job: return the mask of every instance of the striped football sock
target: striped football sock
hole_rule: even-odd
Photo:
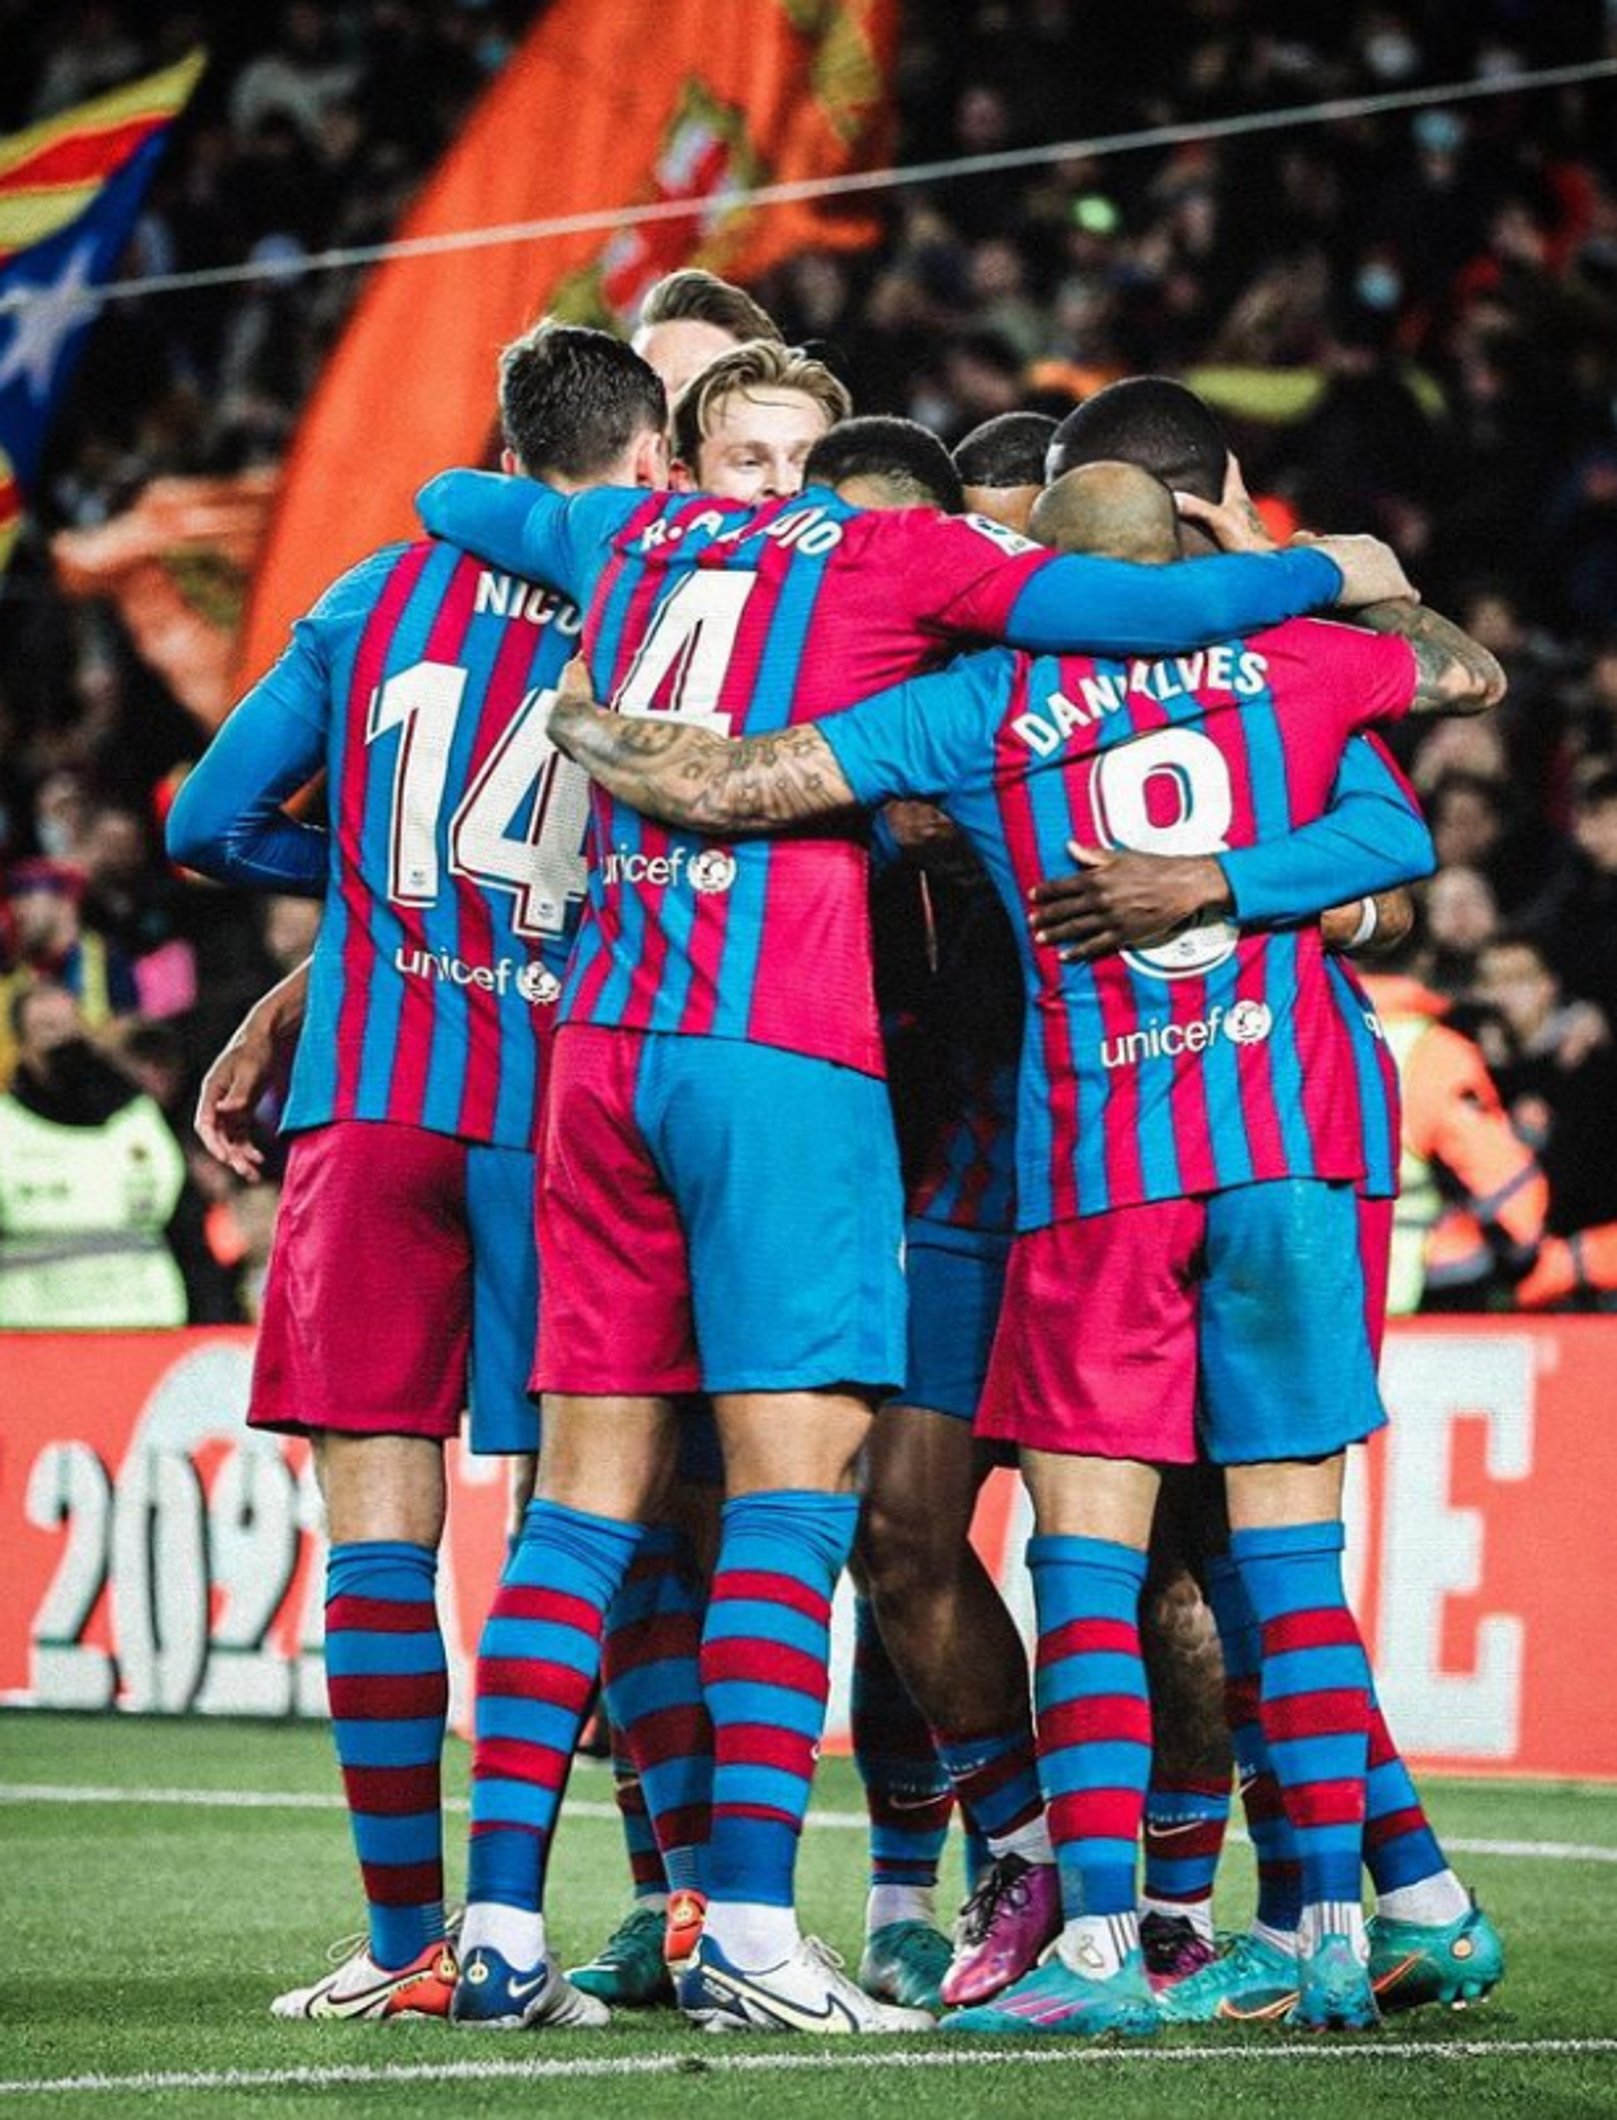
[[[1135,1917],[1135,1857],[1151,1758],[1150,1712],[1139,1635],[1139,1605],[1146,1567],[1146,1555],[1113,1541],[1066,1535],[1039,1535],[1027,1546],[1039,1626],[1036,1679],[1040,1774],[1061,1882],[1063,1910],[1069,1924],[1101,1917]]]
[[[871,1928],[905,1918],[930,1919],[939,1866],[954,1803],[951,1781],[935,1753],[927,1725],[891,1661],[868,1598],[859,1595],[855,1604],[856,1628],[851,1707],[853,1755],[864,1788],[869,1819]]]
[[[660,1884],[645,1889],[694,1889],[700,1884],[699,1865],[709,1837],[713,1771],[713,1739],[700,1673],[701,1630],[707,1602],[706,1588],[684,1533],[668,1526],[649,1530],[609,1610],[603,1652],[605,1703],[626,1758],[634,1765],[652,1833]]]
[[[612,1761],[614,1799],[617,1807],[631,1876],[633,1898],[666,1900],[668,1888],[667,1876],[648,1811],[641,1778],[622,1747],[622,1737],[614,1725]]]
[[[1268,1752],[1297,1841],[1301,1873],[1300,1949],[1310,1950],[1322,1934],[1343,1933],[1362,1945],[1361,1885],[1371,1678],[1361,1636],[1345,1600],[1341,1577],[1342,1523],[1337,1520],[1294,1526],[1234,1531],[1229,1546],[1261,1630],[1260,1718]]]
[[[1009,1729],[971,1737],[934,1730],[933,1742],[971,1827],[983,1840],[987,1862],[1006,1852],[1019,1852],[1032,1861],[1053,1861],[1039,1780],[1037,1755],[1031,1722],[1019,1722]]]
[[[1296,1841],[1268,1755],[1260,1719],[1260,1630],[1235,1563],[1225,1554],[1208,1563],[1208,1597],[1218,1629],[1225,1670],[1225,1712],[1235,1756],[1243,1810],[1256,1859],[1258,1882],[1257,1923],[1271,1934],[1290,1934],[1297,1928],[1301,1905],[1301,1869]]]
[[[701,1672],[715,1740],[712,1833],[706,1869],[710,1927],[725,1950],[725,1902],[790,1911],[793,1905],[795,1862],[827,1701],[830,1611],[834,1585],[851,1549],[859,1508],[857,1497],[795,1490],[754,1493],[725,1503],[718,1560],[701,1651]]]
[[[542,1905],[545,1871],[559,1806],[597,1674],[604,1614],[643,1536],[643,1529],[536,1499],[525,1512],[521,1543],[503,1575],[479,1644],[468,1875],[468,1904],[495,1902],[536,1914]]]
[[[1366,1793],[1365,1860],[1377,1895],[1378,1911],[1400,1919],[1444,1925],[1460,1918],[1470,1909],[1470,1896],[1451,1868],[1425,1813],[1412,1778],[1393,1739],[1379,1703],[1372,1690]]]
[[[368,1910],[370,1956],[388,1971],[408,1964],[444,1932],[440,1762],[448,1707],[447,1663],[435,1605],[436,1553],[428,1547],[405,1541],[368,1541],[333,1544],[328,1557],[325,1661],[334,1741],[342,1773]]]
[[[1144,1824],[1144,1907],[1189,1919],[1210,1938],[1212,1933],[1211,1905],[1215,1878],[1229,1822],[1231,1799],[1230,1776],[1153,1770],[1147,1793]]]

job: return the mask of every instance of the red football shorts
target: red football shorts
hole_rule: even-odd
[[[405,1125],[340,1120],[296,1136],[291,1145],[268,1273],[253,1376],[248,1425],[285,1433],[389,1434],[444,1439],[457,1433],[467,1393],[473,1295],[472,1250],[465,1209],[467,1144],[453,1138]]]
[[[1206,1222],[1202,1200],[1178,1199],[1072,1219],[1019,1235],[1012,1246],[999,1325],[975,1431],[981,1437],[1048,1451],[1165,1463],[1193,1463],[1197,1457],[1198,1291],[1196,1264]]]

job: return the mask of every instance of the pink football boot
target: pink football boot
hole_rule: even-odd
[[[1057,1867],[1051,1863],[1033,1864],[1010,1852],[995,1859],[962,1911],[956,1928],[954,1956],[941,1984],[942,1999],[951,2007],[968,2006],[989,2000],[1031,1970],[1063,1927]]]

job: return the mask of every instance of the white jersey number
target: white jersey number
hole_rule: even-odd
[[[617,711],[646,719],[663,713],[728,737],[733,720],[717,706],[739,632],[742,616],[758,576],[749,570],[693,570],[662,603],[613,701]],[[658,692],[665,693],[665,703],[657,703]]]
[[[1189,727],[1168,727],[1097,754],[1089,791],[1098,832],[1105,846],[1164,855],[1208,855],[1226,850],[1235,807],[1228,764],[1218,746],[1205,733]],[[1165,942],[1122,953],[1135,968],[1158,977],[1179,978],[1203,975],[1228,959],[1239,941],[1237,928],[1227,920],[1215,918],[1181,930]]]
[[[367,727],[368,743],[397,727],[402,733],[394,766],[389,835],[389,898],[403,905],[430,905],[439,895],[443,849],[452,873],[515,895],[514,927],[526,936],[558,935],[585,886],[584,840],[588,817],[587,777],[556,750],[547,733],[553,690],[529,691],[440,834],[450,756],[468,677],[461,667],[423,660],[389,678],[373,696]]]

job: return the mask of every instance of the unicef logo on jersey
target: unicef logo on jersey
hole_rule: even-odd
[[[735,857],[726,850],[711,847],[695,855],[690,861],[688,873],[691,887],[701,895],[716,895],[728,892],[736,880],[737,864]]]
[[[1183,1022],[1157,1020],[1120,1035],[1101,1040],[1100,1063],[1108,1072],[1150,1060],[1173,1060],[1205,1053],[1219,1036],[1238,1046],[1256,1045],[1271,1036],[1274,1015],[1266,1003],[1244,999],[1227,1008],[1217,1003],[1201,1018]]]
[[[531,961],[519,970],[516,981],[517,991],[523,1000],[533,1006],[548,1006],[556,1003],[561,991],[561,981],[541,963]]]
[[[1272,1012],[1267,1004],[1252,1000],[1243,1000],[1236,1003],[1223,1017],[1222,1028],[1225,1038],[1237,1045],[1250,1045],[1262,1042],[1269,1037],[1273,1024]]]

